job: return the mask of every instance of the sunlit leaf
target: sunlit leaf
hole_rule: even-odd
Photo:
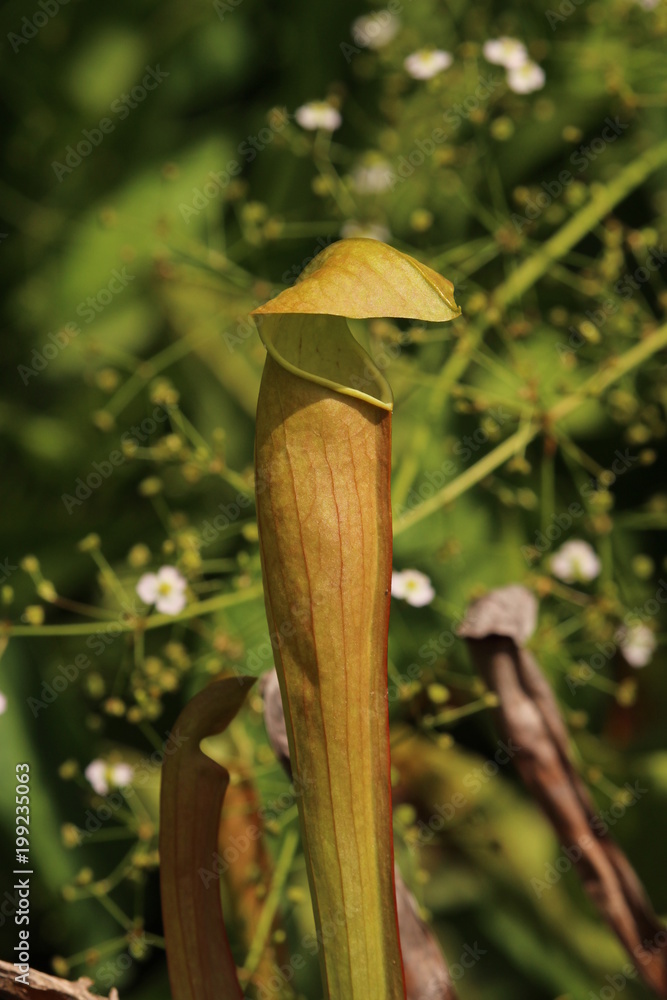
[[[461,313],[455,302],[453,284],[426,265],[377,240],[356,238],[336,242],[325,249],[306,267],[295,284],[256,310],[253,315],[306,313],[354,318],[391,317],[443,323],[456,317]]]

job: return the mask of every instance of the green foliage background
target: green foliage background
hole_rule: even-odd
[[[413,0],[398,6],[402,29],[386,48],[349,53],[350,23],[370,7],[242,0],[239,5],[69,2],[28,40],[12,41],[34,9],[10,0],[2,9],[2,91],[7,121],[0,197],[5,327],[0,413],[3,465],[0,559],[6,557],[2,615],[19,626],[2,657],[0,684],[9,704],[0,721],[0,834],[4,867],[0,891],[11,891],[14,767],[27,760],[32,770],[32,964],[95,977],[101,992],[116,982],[124,998],[168,996],[155,861],[158,773],[82,847],[67,846],[98,801],[80,772],[93,758],[122,759],[139,767],[163,740],[185,700],[221,669],[252,673],[270,666],[251,492],[254,407],[264,353],[246,315],[296,276],[307,261],[350,220],[387,228],[390,243],[424,260],[455,282],[462,319],[425,330],[375,322],[357,331],[386,368],[396,396],[394,431],[395,566],[427,572],[439,596],[424,610],[394,602],[390,639],[391,710],[397,737],[422,732],[424,791],[397,776],[397,847],[407,879],[431,917],[450,963],[473,941],[487,952],[457,984],[462,999],[595,997],[627,960],[569,872],[538,898],[533,886],[562,849],[509,768],[472,792],[466,777],[496,752],[496,732],[462,644],[446,639],[471,597],[491,587],[522,581],[540,594],[542,611],[534,647],[570,722],[580,766],[604,810],[628,781],[642,780],[649,792],[613,828],[663,915],[667,910],[664,828],[667,799],[664,621],[648,614],[659,643],[650,666],[635,672],[616,654],[585,683],[575,671],[613,638],[627,611],[654,599],[666,567],[664,314],[667,303],[664,265],[626,299],[614,287],[666,242],[667,9],[618,0],[555,6]],[[142,571],[177,564],[190,580],[190,602],[220,599],[214,608],[146,633],[116,637],[53,703],[32,711],[29,702],[87,647],[87,635],[39,633],[117,620]],[[257,697],[216,752],[244,763],[268,802],[288,787],[268,753]],[[483,41],[504,34],[520,37],[547,73],[544,90],[519,96],[481,55]],[[602,573],[591,585],[562,586],[549,573],[548,557],[568,536],[587,539],[602,558]],[[294,950],[311,926],[301,857],[280,894],[281,927]],[[292,116],[299,104],[327,96],[340,106],[344,124],[332,137],[301,131]],[[420,852],[407,850],[433,806],[458,790],[467,789],[467,806]],[[431,43],[454,53],[453,67],[430,82],[412,81],[402,68],[405,55]],[[60,181],[53,166],[107,115],[115,128]],[[381,194],[360,194],[351,177],[375,157],[390,163],[396,183]],[[157,64],[168,75],[124,120],[109,108]],[[81,503],[63,501],[113,453],[123,449],[123,462]],[[84,306],[124,267],[133,280],[88,324]],[[195,194],[234,160],[243,172],[199,210]],[[583,511],[542,552],[534,543],[575,502]],[[297,819],[292,806],[268,833],[269,849],[277,857]],[[611,117],[628,127],[600,153],[583,153]],[[313,961],[295,984],[299,996],[321,995]],[[249,140],[278,120],[275,109],[286,109],[290,120],[255,150]],[[16,940],[11,915],[2,910],[2,958],[10,957]],[[140,423],[167,401],[171,421],[142,432]],[[81,331],[53,356],[53,336],[73,321]],[[603,472],[629,448],[629,471],[613,482]],[[448,492],[426,517],[418,506],[444,483]],[[220,533],[205,533],[222,504],[231,523]],[[575,180],[553,197],[559,173],[569,169]],[[642,363],[630,364],[627,351],[649,342]],[[489,97],[474,98],[481,79],[495,82]],[[428,153],[428,138],[440,126],[448,135]],[[237,927],[233,943],[241,966],[245,946]],[[528,222],[536,196],[550,203]],[[625,996],[649,995],[634,981]],[[586,382],[601,371],[605,387]]]

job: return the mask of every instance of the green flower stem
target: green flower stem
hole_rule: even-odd
[[[170,410],[170,416],[173,423],[190,442],[195,449],[199,449],[209,460],[213,455],[212,447],[180,409],[176,406]],[[226,482],[240,493],[254,498],[254,489],[240,474],[225,466],[218,474]]]
[[[566,460],[570,458],[570,466],[571,472],[574,467],[579,466],[593,476],[598,477],[605,471],[604,467],[588,454],[574,442],[563,435],[557,435],[557,439]]]
[[[628,372],[667,346],[667,323],[640,341],[617,359],[613,361],[606,367],[598,371],[582,384],[577,391],[559,402],[548,413],[548,418],[555,424],[574,411],[588,399],[598,397],[608,388]]]
[[[198,337],[195,333],[187,337],[183,337],[171,344],[148,361],[140,363],[138,367],[108,402],[104,409],[114,417],[118,416],[152,379],[191,352],[196,350],[200,345],[217,334],[219,337],[219,330],[214,333],[209,333]]]
[[[95,951],[99,954],[100,958],[116,953],[126,947],[127,943],[127,936],[123,935],[109,940],[95,946]],[[75,967],[86,963],[90,953],[90,949],[86,949],[78,953],[69,956],[66,961],[70,967]]]
[[[335,235],[340,227],[340,221],[334,220],[328,221],[320,221],[311,223],[305,222],[287,222],[282,224],[279,239],[292,239]]]
[[[249,982],[259,966],[280,902],[283,889],[290,873],[299,842],[299,833],[297,829],[287,832],[275,869],[271,887],[263,907],[242,971],[243,982]]]
[[[103,579],[115,595],[121,606],[127,603],[127,594],[119,578],[100,549],[94,547],[90,553]]]
[[[663,531],[667,529],[667,511],[661,510],[652,510],[654,511],[622,512],[617,514],[615,520],[617,525],[630,529],[651,530]]]
[[[256,584],[243,590],[219,595],[190,605],[176,615],[153,614],[146,618],[133,618],[126,621],[119,620],[44,626],[14,625],[8,622],[0,623],[0,635],[37,637],[90,635],[95,633],[144,631],[187,620],[250,601],[262,599],[263,593],[262,584]]]
[[[545,437],[541,460],[541,485],[540,492],[541,496],[540,513],[541,528],[543,532],[547,530],[555,513],[556,505],[555,449],[550,445],[554,443]]]
[[[430,720],[424,722],[424,728],[430,729],[440,725],[447,725],[455,723],[461,719],[485,710],[491,707],[495,707],[497,700],[492,694],[486,693],[479,698],[465,705],[456,708],[446,709],[434,717]]]
[[[400,517],[394,524],[394,538],[442,507],[454,500],[520,451],[539,433],[539,428],[532,423],[527,423],[518,431],[495,448],[445,487],[440,490],[430,498]]]
[[[466,262],[471,259],[477,251],[481,250],[488,245],[488,236],[485,235],[466,242],[457,244],[431,258],[429,265],[440,272],[447,265],[454,265]]]
[[[507,280],[500,285],[492,297],[491,305],[502,310],[519,299],[560,259],[565,255],[620,202],[655,170],[667,162],[667,141],[648,150],[620,172],[615,179],[599,191],[547,241],[517,267]],[[417,473],[430,436],[430,429],[441,417],[452,387],[464,374],[473,351],[479,346],[486,331],[493,324],[490,316],[483,314],[466,330],[433,385],[427,411],[428,417],[413,440],[411,448],[402,465],[394,485],[394,503],[399,506],[404,503]]]
[[[149,933],[143,933],[143,938],[146,944],[164,949],[165,947],[165,939],[161,936],[155,934]]]
[[[399,535],[455,499],[484,478],[524,448],[541,433],[544,427],[552,428],[591,398],[595,398],[635,367],[663,348],[667,347],[667,325],[664,325],[630,349],[612,364],[595,373],[574,393],[566,397],[535,421],[527,423],[454,480],[418,506],[406,513],[394,523],[394,536]]]
[[[137,840],[137,830],[128,826],[126,827],[115,827],[105,830],[94,831],[88,834],[87,841],[88,844],[95,843],[101,843],[109,841],[130,840],[135,844]]]
[[[331,136],[322,130],[318,130],[316,134],[313,149],[313,157],[314,163],[321,176],[329,180],[331,193],[344,217],[354,217],[356,213],[355,203],[349,191],[342,181],[330,158]]]
[[[106,894],[100,894],[95,897],[102,906],[109,914],[116,921],[130,933],[134,928],[134,923],[132,919],[124,913],[118,905]]]
[[[620,202],[655,170],[667,162],[667,140],[648,150],[620,172],[612,182],[598,190],[588,203],[582,208],[533,254],[516,269],[507,281],[500,286],[493,298],[494,305],[502,308],[519,298],[543,276],[554,262],[560,259],[573,247]]]

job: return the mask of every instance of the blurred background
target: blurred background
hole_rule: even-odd
[[[318,250],[342,236],[378,237],[430,264],[454,283],[462,317],[442,327],[375,321],[354,328],[394,386],[395,580],[389,661],[398,860],[452,967],[461,1000],[597,998],[628,960],[570,871],[551,868],[563,854],[555,835],[510,767],[483,767],[499,750],[488,696],[454,630],[470,600],[492,587],[523,582],[540,598],[540,621],[531,645],[562,705],[578,766],[662,915],[667,914],[665,675],[666,548],[664,315],[667,304],[667,5],[646,0],[509,3],[395,0],[389,11],[346,1],[322,6],[295,0],[287,10],[266,0],[96,4],[8,0],[2,7],[4,136],[0,210],[3,295],[1,593],[6,622],[0,676],[0,958],[13,960],[14,767],[28,761],[31,772],[31,965],[69,977],[89,975],[100,993],[144,1000],[169,996],[159,903],[156,834],[160,752],[186,700],[220,671],[259,674],[271,667],[252,496],[253,426],[263,350],[247,313],[293,281]],[[221,880],[235,957],[259,989],[291,953],[304,952],[308,962],[280,996],[321,997],[316,951],[303,947],[312,922],[294,801],[266,742],[258,695],[211,750],[235,775],[226,810],[229,832],[263,803],[268,815],[264,840]],[[138,607],[137,583],[163,566],[176,567],[193,612],[135,635],[126,624]],[[287,863],[273,923],[265,936],[254,934],[279,859]],[[433,832],[428,819],[458,791],[464,802]],[[627,998],[651,995],[635,980],[624,985]],[[647,791],[631,803],[624,785],[638,781]]]

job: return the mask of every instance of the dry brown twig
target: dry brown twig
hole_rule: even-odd
[[[578,860],[572,859],[585,888],[636,963],[639,974],[661,999],[667,998],[667,932],[653,910],[650,901],[631,864],[601,822],[589,792],[572,763],[568,733],[555,698],[533,655],[522,647],[534,631],[537,618],[537,600],[526,588],[514,584],[491,592],[471,605],[458,633],[467,640],[473,660],[490,690],[498,696],[497,718],[502,737],[513,740],[520,748],[513,759],[522,780],[546,813],[570,858],[578,850]]]
[[[29,986],[16,981],[16,967],[6,962],[0,961],[0,998],[10,1000],[100,1000],[100,995],[91,993],[89,989],[93,981],[87,978],[82,978],[75,982],[65,980],[31,969],[28,974]],[[118,993],[113,987],[107,1000],[118,1000]]]

